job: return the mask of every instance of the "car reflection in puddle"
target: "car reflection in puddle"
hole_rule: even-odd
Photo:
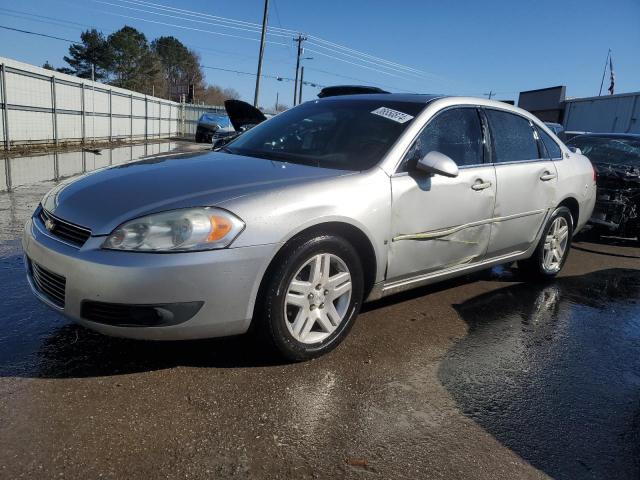
[[[520,284],[484,294],[455,307],[459,314],[468,324],[469,332],[446,355],[439,370],[439,378],[466,415],[506,446],[537,468],[555,478],[640,478],[640,270],[611,269],[536,285]]]

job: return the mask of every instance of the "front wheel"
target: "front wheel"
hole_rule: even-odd
[[[337,346],[347,335],[359,311],[363,294],[363,275],[359,256],[350,243],[340,237],[329,235],[302,239],[289,248],[280,258],[280,262],[267,279],[262,298],[263,305],[256,308],[258,327],[264,337],[281,355],[290,360],[299,361],[323,355]]]
[[[569,253],[573,231],[573,222],[571,213],[569,209],[565,207],[558,207],[553,213],[544,228],[543,234],[537,247],[532,256],[528,259],[518,262],[519,269],[524,272],[527,276],[535,278],[551,278],[557,275],[564,265],[567,259]]]

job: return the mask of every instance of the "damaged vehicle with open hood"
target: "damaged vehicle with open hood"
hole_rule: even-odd
[[[196,128],[195,139],[196,143],[209,143],[217,139],[224,138],[235,134],[235,131],[232,126],[229,117],[221,113],[212,112],[208,112],[201,115]]]
[[[230,122],[233,128],[233,134],[218,138],[214,137],[212,143],[212,150],[218,150],[228,143],[243,133],[257,125],[267,120],[267,116],[257,108],[246,102],[234,99],[229,99],[224,102],[225,108]]]
[[[603,134],[591,133],[577,136],[570,140],[567,145],[578,149],[589,158],[596,168],[598,176],[597,199],[593,215],[590,221],[596,232],[610,234],[618,236],[640,239],[640,134]]]

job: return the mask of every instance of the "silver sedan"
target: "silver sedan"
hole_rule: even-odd
[[[79,323],[106,334],[141,339],[168,340],[201,338],[240,334],[252,328],[266,343],[291,360],[302,360],[328,352],[347,335],[363,302],[495,265],[516,262],[527,277],[553,277],[567,260],[572,237],[590,217],[595,199],[595,175],[588,158],[568,149],[545,125],[529,113],[503,103],[475,98],[388,94],[334,97],[308,102],[254,127],[218,151],[189,157],[148,159],[91,173],[57,186],[46,195],[26,226],[23,241],[28,280],[37,298]]]

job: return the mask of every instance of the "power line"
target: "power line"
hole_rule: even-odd
[[[261,25],[256,23],[233,19],[227,17],[217,16],[201,12],[198,12],[181,8],[178,8],[143,0],[116,0],[123,3],[127,3],[137,5],[144,6],[158,10],[177,12],[187,16],[202,18],[209,18],[217,21],[246,26],[255,28],[257,30],[261,29]],[[287,33],[288,35],[295,34],[295,30],[282,28],[270,27],[271,30]]]
[[[426,72],[410,67],[397,63],[386,60],[382,58],[371,55],[327,40],[321,38],[313,35],[309,35],[310,41],[315,43],[320,42],[328,45],[334,48],[334,52],[337,47],[337,49],[344,50],[365,57],[370,58],[397,68],[409,70],[421,75],[426,75],[428,76],[433,75]]]
[[[136,11],[144,13],[188,21],[198,23],[237,30],[246,31],[254,33],[261,33],[253,29],[240,26],[234,26],[226,25],[209,21],[176,17],[176,14],[163,13],[155,12],[143,9],[121,5],[103,0],[90,0],[93,2],[130,10]],[[287,38],[290,36],[277,33],[270,33],[269,34]]]
[[[178,8],[163,5],[142,0],[113,0],[119,2],[146,8],[145,9],[130,7],[101,0],[91,0],[95,2],[155,15],[169,16],[176,18],[176,14],[195,18],[178,17],[180,20],[208,24],[224,28],[231,28],[259,34],[260,25],[254,23],[236,20]],[[314,39],[313,43],[316,47],[331,51],[335,55],[341,55],[388,70],[401,71],[400,73],[421,77],[433,75],[414,68],[371,55],[324,39],[319,36],[308,36]],[[289,29],[269,27],[266,34],[284,37],[296,31]],[[149,8],[172,13],[170,14],[150,11]],[[204,18],[209,18],[214,20],[205,22]],[[219,24],[219,22],[226,22],[232,25]],[[285,35],[281,32],[291,32]]]
[[[25,30],[10,27],[6,26],[0,25],[0,28],[17,32],[49,38],[67,42],[72,43],[78,43],[75,41],[64,38],[36,32]]]
[[[47,16],[35,14],[34,13],[10,9],[4,8],[0,8],[0,10],[4,11],[6,15],[12,16],[16,18],[20,18],[31,21],[36,21],[64,27],[69,28],[72,26],[85,28],[88,27],[92,27],[91,25],[79,23]],[[28,18],[33,17],[35,18]]]
[[[387,88],[401,92],[408,93],[416,93],[414,92],[400,89],[395,86],[390,85],[378,82],[371,82],[371,81],[355,77],[335,73],[313,67],[306,66],[307,70],[310,70],[326,74],[331,76],[362,82],[365,84]]]
[[[412,75],[421,79],[423,76],[404,70],[399,69],[395,67],[387,66],[378,62],[372,61],[353,55],[346,53],[341,52],[337,52],[333,49],[317,44],[318,43],[309,42],[310,44],[315,46],[319,48],[323,48],[333,52],[335,56],[336,55],[341,55],[366,63],[377,66],[379,68],[389,69],[390,70],[407,75]]]
[[[391,76],[405,80],[409,80],[408,78],[385,71],[350,61],[331,55],[312,49],[308,48],[306,50],[315,54],[319,55],[336,60],[370,70],[386,75]]]
[[[163,22],[120,14],[99,10],[100,13],[141,21],[166,26],[205,33],[247,40],[259,42],[261,40],[257,38],[239,36],[227,33],[208,30]],[[286,46],[286,44],[267,40],[266,43],[274,45]]]
[[[250,76],[256,76],[256,73],[252,72],[243,71],[219,67],[215,67],[204,65],[200,65],[201,68],[209,69]],[[292,82],[295,80],[292,78],[266,74],[259,75],[264,78],[274,79],[278,81],[285,81]],[[316,82],[305,81],[305,85],[309,85],[313,84],[320,88],[326,87],[326,85],[320,84]]]
[[[32,31],[14,28],[2,25],[0,25],[0,28],[21,33],[44,37],[72,43],[78,43],[73,40]],[[251,76],[256,76],[256,73],[237,70],[220,67],[216,67],[205,65],[200,65],[201,68],[209,69]],[[265,74],[261,74],[260,77],[274,79],[280,81],[294,81],[293,78]],[[309,85],[309,84],[313,83],[319,87],[323,87],[326,85],[322,85],[315,82],[304,82]]]

